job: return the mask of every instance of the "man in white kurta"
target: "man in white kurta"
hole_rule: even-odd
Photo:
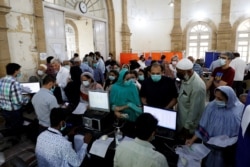
[[[179,133],[182,138],[186,139],[190,137],[194,134],[194,132],[197,127],[205,107],[206,91],[206,87],[204,81],[192,70],[193,66],[192,62],[188,59],[184,58],[184,59],[180,60],[177,65],[177,77],[181,79],[182,81],[177,101],[178,101],[177,110],[178,114],[177,124],[177,128]]]

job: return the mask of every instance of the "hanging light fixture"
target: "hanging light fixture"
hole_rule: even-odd
[[[174,0],[171,0],[168,5],[171,7],[175,6],[174,5]]]

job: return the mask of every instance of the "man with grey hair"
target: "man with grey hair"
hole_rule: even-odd
[[[210,101],[214,100],[215,96],[214,95],[214,91],[217,87],[222,86],[226,86],[224,85],[231,86],[232,88],[234,76],[235,74],[235,70],[231,67],[229,65],[232,59],[234,58],[233,53],[229,52],[223,52],[225,53],[221,53],[219,59],[220,59],[221,67],[219,67],[215,68],[211,75],[209,80],[206,84],[207,90],[210,90],[210,96],[209,101]]]
[[[206,91],[206,87],[204,82],[199,76],[193,69],[193,63],[187,58],[183,58],[178,62],[176,66],[177,70],[177,77],[182,80],[182,82],[179,93],[177,101],[177,107],[178,117],[177,121],[178,137],[185,140],[193,136],[194,132],[197,128],[201,117],[205,107]]]
[[[62,66],[61,67],[61,63],[59,59],[52,59],[51,62],[53,68],[56,73],[56,86],[58,86],[59,87],[61,91],[61,95],[62,99],[59,100],[57,95],[57,97],[58,103],[61,104],[66,101],[67,101],[67,98],[65,94],[64,89],[65,88],[67,84],[69,79],[70,79],[70,74],[68,69]]]

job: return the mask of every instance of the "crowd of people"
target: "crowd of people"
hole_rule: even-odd
[[[177,112],[177,129],[176,138],[185,141],[186,145],[191,145],[199,139],[212,151],[202,160],[202,166],[211,167],[231,166],[235,165],[240,167],[249,166],[250,162],[248,158],[249,135],[250,109],[248,105],[250,100],[239,99],[244,92],[242,87],[246,64],[241,61],[239,53],[223,52],[220,56],[211,66],[211,74],[208,81],[203,77],[202,66],[191,56],[179,60],[178,56],[173,56],[170,63],[166,61],[166,56],[162,55],[160,60],[152,60],[151,56],[146,60],[145,56],[140,56],[138,61],[132,59],[129,64],[120,65],[112,55],[105,61],[99,52],[90,52],[81,60],[77,53],[67,63],[63,63],[58,58],[47,57],[47,64],[40,64],[37,70],[36,76],[31,76],[29,81],[40,82],[42,88],[33,96],[22,94],[22,88],[18,80],[21,74],[21,65],[14,63],[6,64],[6,76],[0,79],[0,111],[5,120],[6,128],[18,131],[23,123],[22,113],[25,105],[31,101],[33,107],[39,123],[38,136],[36,143],[36,153],[39,166],[79,166],[86,155],[86,148],[90,141],[92,136],[88,133],[84,135],[82,149],[74,151],[72,145],[65,137],[65,127],[76,127],[82,125],[81,119],[71,113],[81,102],[88,103],[88,90],[109,91],[110,107],[116,120],[125,120],[130,129],[134,130],[134,141],[121,143],[117,148],[114,159],[114,165],[118,167],[137,166],[168,166],[166,158],[152,149],[150,142],[154,137],[157,127],[157,120],[152,115],[143,113],[142,106],[146,105],[158,108],[174,110]],[[239,140],[230,149],[218,147],[207,143],[210,138],[222,135],[230,137],[238,136]],[[71,119],[71,125],[66,124]],[[209,100],[206,99],[209,94]]]

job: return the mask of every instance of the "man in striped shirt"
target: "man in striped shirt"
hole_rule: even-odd
[[[6,71],[7,75],[4,77],[0,79],[0,109],[2,114],[5,119],[5,126],[9,128],[19,128],[21,127],[23,122],[22,111],[22,106],[28,103],[30,99],[29,96],[25,96],[25,98],[22,94],[22,90],[20,84],[16,79],[17,78],[21,76],[21,71],[20,73],[21,66],[18,64],[14,63],[10,63],[6,65]]]

